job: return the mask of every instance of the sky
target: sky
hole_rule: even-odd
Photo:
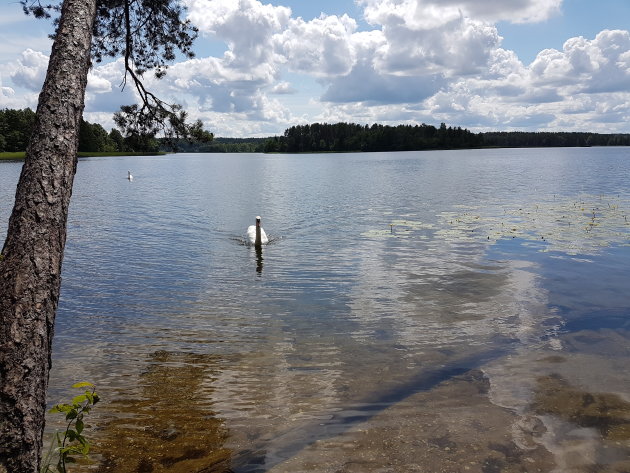
[[[256,137],[281,134],[290,126],[309,123],[420,124],[459,126],[474,131],[585,131],[605,133],[630,133],[630,0],[273,0],[181,0],[187,7],[187,16],[201,31],[195,46],[196,58],[175,61],[162,81],[145,74],[147,86],[164,100],[182,104],[191,118],[203,120],[206,129],[221,137]],[[0,3],[0,108],[35,108],[50,52],[51,23],[24,16],[18,3],[10,0]],[[122,60],[93,65],[89,78],[84,119],[113,128],[112,114],[122,105],[136,102],[130,87],[121,90]]]

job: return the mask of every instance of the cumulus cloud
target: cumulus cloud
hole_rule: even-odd
[[[284,30],[291,16],[291,10],[286,7],[263,4],[257,0],[187,0],[190,20],[199,28],[203,34],[211,35],[226,42],[228,49],[223,60],[232,68],[245,69],[253,68],[261,64],[274,62],[272,42],[273,35]]]
[[[477,73],[487,65],[492,50],[498,46],[500,41],[496,28],[461,16],[450,21],[429,29],[416,29],[402,18],[390,18],[388,23],[382,27],[388,45],[376,51],[375,66],[385,72],[410,75],[432,73],[441,73],[447,76]]]
[[[593,93],[627,91],[630,78],[630,65],[628,61],[630,48],[630,32],[621,30],[603,30],[592,41],[582,37],[572,38],[565,42],[562,51],[550,49],[542,51],[531,64],[532,80],[537,84],[546,84],[561,87],[575,86],[575,92],[584,92]]]
[[[98,75],[91,71],[88,75],[88,82],[86,90],[87,93],[103,94],[112,91],[112,85],[110,81],[105,78]]]
[[[416,28],[430,29],[453,20],[461,15],[483,21],[494,23],[500,21],[508,21],[518,23],[543,21],[560,12],[562,0],[357,0],[359,4],[364,6],[366,20],[372,24],[388,24],[392,18],[407,18],[408,22]]]
[[[511,52],[498,49],[494,54],[487,73],[471,78],[461,78],[426,101],[425,105],[434,113],[448,120],[457,119],[465,124],[483,127],[493,126],[498,129],[555,129],[611,131],[610,124],[616,124],[618,130],[625,126],[630,115],[630,94],[627,87],[630,77],[630,67],[626,59],[630,50],[630,33],[626,31],[610,31],[604,30],[591,40],[580,37],[567,40],[562,51],[550,49],[541,51],[535,60],[526,68]]]
[[[218,136],[246,136],[278,133],[292,124],[316,121],[355,121],[363,123],[445,123],[477,129],[535,129],[604,130],[625,129],[630,118],[630,32],[602,30],[595,38],[568,38],[561,50],[543,49],[532,63],[525,66],[514,52],[503,48],[496,26],[497,21],[526,22],[543,21],[561,12],[562,0],[354,0],[363,10],[363,23],[347,15],[325,15],[310,19],[294,16],[290,8],[254,0],[186,0],[190,20],[200,28],[201,35],[226,44],[224,54],[183,61],[172,66],[162,81],[147,75],[145,85],[166,101],[182,103],[193,118],[202,118]],[[123,72],[121,60],[96,66],[90,73],[86,98],[86,116],[101,119],[137,99],[130,83],[121,91]],[[23,99],[25,88],[34,96],[42,84],[48,57],[31,49],[3,70],[5,82],[0,85],[0,101]],[[307,90],[316,94],[309,98],[301,96]],[[292,81],[296,78],[305,79],[299,86]]]
[[[12,69],[11,78],[14,84],[30,90],[40,92],[45,78],[48,62],[48,57],[42,53],[29,48],[24,51],[16,62],[11,68]]]
[[[323,15],[313,19],[293,18],[288,8],[263,4],[256,0],[188,0],[192,20],[207,34],[226,42],[228,49],[222,58],[208,58],[173,69],[172,87],[185,89],[198,105],[199,113],[234,113],[244,118],[266,117],[279,103],[263,99],[270,95],[296,91],[283,77],[284,72],[295,72],[316,78],[322,86],[322,95],[312,103],[321,110],[316,119],[356,121],[361,119],[385,122],[389,120],[446,122],[479,129],[505,129],[521,127],[551,129],[571,123],[570,129],[591,128],[596,117],[603,116],[612,121],[628,117],[627,85],[630,56],[627,32],[602,32],[594,39],[570,38],[561,50],[543,50],[532,64],[525,66],[513,52],[501,48],[501,39],[495,26],[496,21],[527,22],[543,21],[560,12],[563,0],[357,0],[371,29],[360,30],[356,21],[348,16]],[[296,120],[284,107],[273,118],[279,123],[284,119]],[[609,100],[615,100],[616,106],[602,107]],[[599,100],[586,100],[593,94],[599,94]]]
[[[122,58],[115,61],[98,65],[91,70],[88,75],[88,85],[86,90],[85,105],[85,112],[92,114],[100,113],[107,113],[111,116],[115,112],[119,110],[121,105],[128,105],[137,102],[137,98],[132,84],[127,84],[123,89],[124,69],[124,63]],[[112,123],[111,119],[107,122]]]
[[[442,78],[439,74],[419,76],[400,76],[392,74],[378,74],[370,63],[361,62],[348,75],[338,77],[330,81],[327,89],[322,97],[323,101],[336,103],[353,102],[360,102],[367,105],[387,103],[391,104],[412,103],[419,102],[429,97],[438,91],[443,85]]]
[[[297,91],[289,82],[283,81],[277,84],[271,88],[270,93],[280,95],[288,95],[297,93]]]
[[[8,108],[8,104],[13,100],[15,96],[15,92],[13,88],[3,86],[1,75],[0,78],[0,108]]]
[[[340,17],[321,15],[320,17],[311,21],[305,21],[301,18],[291,20],[287,29],[283,32],[274,36],[274,46],[277,53],[283,57],[288,66],[289,70],[311,74],[315,76],[332,76],[345,75],[350,71],[355,59],[355,53],[352,43],[352,35],[357,28],[356,21],[345,15]]]

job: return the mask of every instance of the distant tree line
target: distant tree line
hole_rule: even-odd
[[[177,140],[175,145],[178,152],[199,153],[250,153],[263,152],[267,138],[220,138],[214,138],[210,143],[205,143],[197,141]],[[165,144],[162,144],[163,149],[166,149]]]
[[[592,146],[630,146],[630,134],[605,134],[578,132],[492,132],[474,133],[460,127],[448,127],[443,122],[439,128],[428,124],[391,126],[375,124],[370,126],[349,123],[297,125],[287,129],[282,136],[263,138],[215,138],[211,140],[189,141],[182,139],[168,142],[152,135],[131,134],[125,137],[114,127],[109,133],[99,124],[94,124],[82,120],[79,141],[79,152],[155,152],[174,148],[180,152],[221,153],[268,152],[302,153],[307,152],[403,151],[438,149],[456,149],[490,147],[569,147]],[[25,151],[36,115],[29,107],[21,110],[6,109],[0,110],[0,152]]]
[[[482,133],[484,146],[489,147],[570,147],[593,146],[630,146],[630,134],[603,134],[579,132],[486,132]]]
[[[124,137],[118,129],[112,129],[109,133],[99,124],[95,124],[82,120],[79,135],[79,151],[86,152],[154,152],[159,150],[160,142],[153,136],[134,134]],[[14,152],[25,151],[34,125],[35,113],[29,107],[21,110],[7,109],[0,110],[0,152]]]
[[[630,134],[607,134],[568,132],[485,132],[476,134],[459,127],[448,127],[443,122],[438,129],[430,124],[389,126],[376,124],[370,126],[351,123],[323,124],[316,123],[309,125],[293,126],[285,131],[283,135],[267,139],[264,146],[264,152],[287,152],[291,153],[310,152],[399,151],[435,149],[453,149],[491,147],[567,147],[590,146],[630,146]]]
[[[350,123],[324,124],[316,123],[315,124],[294,126],[286,130],[283,136],[271,138],[266,141],[264,148],[265,152],[288,152],[292,153],[309,152],[373,151],[402,151],[432,149],[472,148],[482,146],[482,137],[459,127],[447,127],[443,122],[438,129],[431,125],[405,125],[391,126],[375,124],[371,126]]]
[[[21,110],[16,110],[8,109],[0,110],[0,152],[13,152],[25,150],[31,133],[35,117],[35,113],[29,108]]]

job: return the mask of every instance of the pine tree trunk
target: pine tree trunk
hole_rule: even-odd
[[[66,224],[77,160],[78,135],[90,62],[90,47],[97,0],[64,0],[57,34],[52,50],[45,82],[39,98],[36,121],[17,189],[16,198],[0,263],[0,473],[35,473],[39,470],[43,432],[55,315],[59,298],[61,268],[66,237]]]

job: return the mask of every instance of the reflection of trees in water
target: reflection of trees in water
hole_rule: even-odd
[[[122,473],[165,472],[229,472],[231,451],[223,447],[227,434],[222,420],[215,417],[209,398],[208,382],[212,380],[219,358],[211,355],[157,351],[150,356],[148,369],[141,375],[139,394],[131,398],[113,401],[103,406],[113,418],[94,437],[94,457],[99,456],[101,461],[97,471]]]

